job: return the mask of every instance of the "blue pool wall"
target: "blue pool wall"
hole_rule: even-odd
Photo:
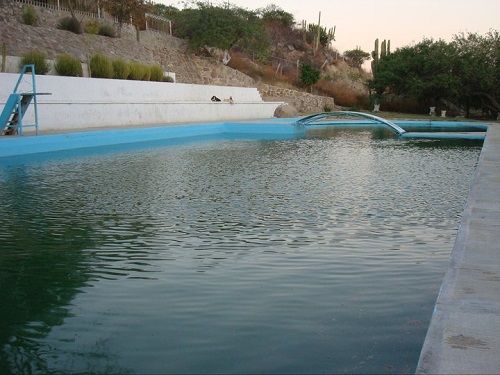
[[[304,137],[308,128],[293,125],[297,119],[271,119],[252,122],[227,122],[169,125],[144,128],[114,129],[19,137],[0,137],[0,158],[42,153],[120,145],[159,141],[199,139],[210,139],[214,138],[223,139],[290,139]],[[432,121],[415,121],[394,121],[402,127],[455,129],[459,127],[469,127],[483,132],[487,129],[487,125],[473,122]],[[383,127],[383,125],[373,123],[369,121],[350,121],[346,120],[322,125],[314,125],[314,129],[334,126],[339,127]]]

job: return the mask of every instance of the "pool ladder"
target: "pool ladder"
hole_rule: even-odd
[[[50,95],[48,94],[36,93],[35,67],[32,63],[28,65],[24,65],[12,94],[10,94],[0,115],[0,135],[23,135],[23,128],[28,127],[34,127],[37,135],[39,127],[38,116],[37,95]],[[28,70],[31,70],[31,92],[17,92],[24,76]],[[23,119],[32,101],[34,104],[34,108],[35,124],[24,124]]]

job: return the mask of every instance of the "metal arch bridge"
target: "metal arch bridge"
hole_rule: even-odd
[[[400,136],[408,132],[393,122],[392,122],[380,117],[365,113],[352,111],[336,111],[332,112],[325,112],[307,116],[296,121],[296,125],[301,125],[305,126],[312,125],[321,125],[317,122],[325,118],[334,117],[349,116],[360,117],[365,118],[384,125],[388,127]]]

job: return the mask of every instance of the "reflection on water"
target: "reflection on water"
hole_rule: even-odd
[[[225,141],[89,155],[0,167],[0,226],[0,373],[95,372],[118,373],[312,373],[334,372],[397,373],[414,369],[457,228],[480,147],[397,142],[381,130],[371,131],[336,130],[316,131],[306,139],[295,141]]]

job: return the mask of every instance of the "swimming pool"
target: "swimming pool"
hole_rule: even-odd
[[[182,144],[156,143],[34,155],[11,162],[3,158],[0,170],[1,191],[0,318],[1,371],[147,373],[321,373],[331,372],[384,373],[412,372],[415,368],[448,259],[481,145],[476,143],[399,141],[383,130],[319,128],[302,137],[274,134],[259,140],[249,135],[207,135]]]

